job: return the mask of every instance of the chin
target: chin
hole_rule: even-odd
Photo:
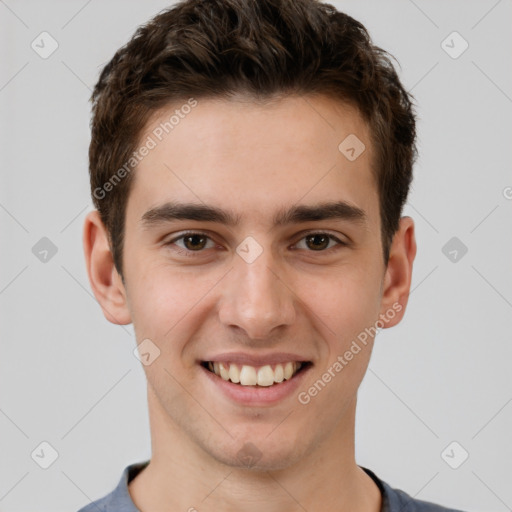
[[[286,469],[299,461],[303,455],[303,451],[297,451],[297,445],[284,446],[280,443],[279,449],[263,437],[258,441],[253,436],[251,441],[249,436],[245,442],[237,441],[232,445],[224,449],[218,450],[218,445],[213,449],[208,450],[213,458],[227,466],[245,471],[256,472],[270,471]]]

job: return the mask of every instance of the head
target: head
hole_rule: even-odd
[[[311,387],[364,331],[380,320],[386,328],[399,322],[405,310],[415,249],[412,220],[400,217],[411,184],[415,147],[415,122],[410,99],[385,52],[372,44],[364,25],[329,5],[310,0],[193,0],[178,3],[143,25],[105,67],[93,92],[92,137],[89,154],[92,197],[97,211],[88,216],[84,236],[87,264],[93,290],[110,322],[134,324],[138,343],[149,338],[160,354],[146,369],[155,417],[170,419],[216,460],[231,464],[243,443],[253,441],[263,455],[261,465],[269,468],[291,464],[337,428],[344,413],[351,410],[368,362],[375,332],[370,333],[359,355],[310,403],[291,400],[259,408],[239,407],[210,388],[201,363],[219,354],[294,354],[307,358],[309,365],[295,396]],[[315,251],[298,234],[307,228],[309,232],[326,233],[341,241],[337,248]],[[195,255],[189,245],[176,245],[176,234],[194,230],[210,239]],[[176,218],[176,202],[211,207],[231,214],[231,223],[211,209],[196,210],[186,220]],[[293,424],[279,427],[289,442],[268,434],[292,405],[297,409]],[[217,410],[216,422],[189,397],[202,397]],[[250,240],[246,248],[255,258],[244,259],[236,248]],[[296,205],[292,223],[275,223]],[[322,217],[306,208],[323,204]],[[304,451],[295,449],[300,436]],[[324,432],[314,427],[321,418]],[[229,436],[218,424],[231,427]],[[209,432],[200,431],[206,421]]]
[[[109,234],[116,269],[123,277],[123,248],[126,206],[139,157],[132,157],[142,143],[141,134],[152,115],[167,105],[187,103],[189,99],[228,98],[242,94],[259,103],[280,96],[322,94],[354,106],[368,125],[375,154],[372,169],[379,197],[383,260],[387,262],[391,240],[396,231],[412,178],[412,168],[415,157],[415,124],[410,97],[402,86],[386,52],[372,44],[368,33],[362,24],[331,6],[310,0],[286,1],[203,1],[179,2],[138,29],[130,41],[118,51],[104,68],[92,94],[93,110],[89,164],[93,201]]]

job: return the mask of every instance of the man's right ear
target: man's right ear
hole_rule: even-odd
[[[87,214],[84,224],[83,233],[83,245],[87,272],[92,290],[103,311],[105,318],[112,323],[122,325],[131,323],[131,316],[128,306],[125,288],[120,275],[115,267],[106,229],[97,210],[95,210]]]

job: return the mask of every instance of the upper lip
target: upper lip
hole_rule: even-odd
[[[250,365],[251,366],[260,366],[267,365],[290,362],[310,362],[310,359],[296,354],[280,352],[281,353],[261,354],[257,355],[237,352],[227,352],[208,356],[200,361],[226,362]]]

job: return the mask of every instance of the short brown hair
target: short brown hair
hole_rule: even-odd
[[[241,93],[257,100],[292,94],[323,94],[349,103],[355,106],[369,126],[376,156],[374,164],[380,204],[382,248],[386,265],[392,239],[399,226],[399,221],[412,179],[412,169],[416,154],[415,118],[412,106],[412,98],[403,87],[387,53],[373,44],[365,27],[359,22],[330,5],[313,0],[184,0],[161,12],[146,24],[138,28],[131,40],[118,50],[102,71],[92,95],[91,141],[89,151],[89,168],[93,201],[108,232],[115,266],[122,277],[122,258],[126,207],[133,175],[126,167],[152,114],[172,102],[193,98],[227,98]],[[115,173],[125,168],[122,179]]]

